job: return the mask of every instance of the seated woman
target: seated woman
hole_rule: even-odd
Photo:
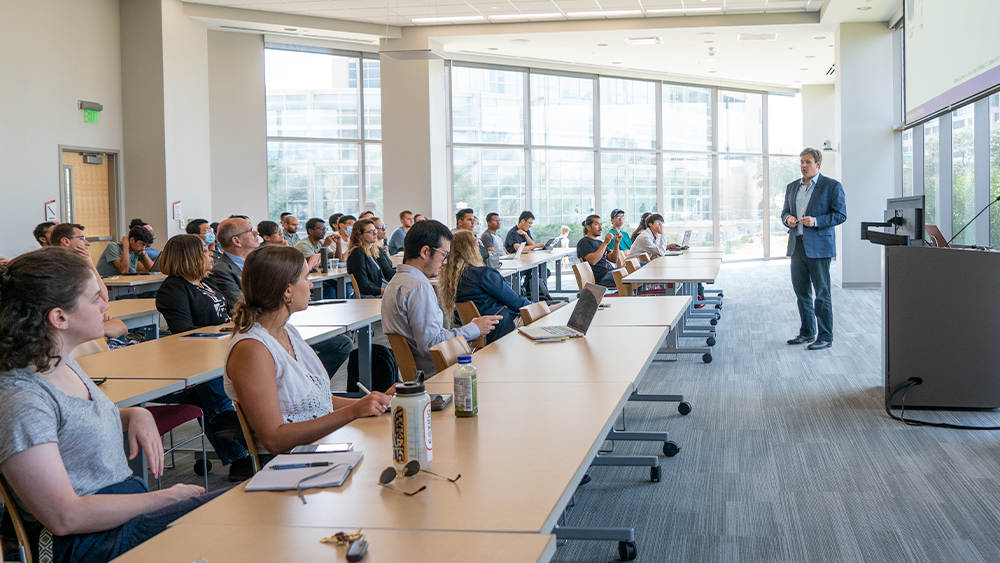
[[[171,237],[164,246],[160,263],[162,272],[168,276],[161,285],[156,298],[156,307],[166,322],[171,333],[175,334],[205,327],[220,325],[230,321],[224,296],[202,281],[211,268],[210,254],[203,239],[197,235],[187,234]],[[230,465],[229,480],[235,482],[244,480],[253,475],[252,460],[246,447],[239,439],[242,434],[232,401],[226,395],[221,376],[162,398],[160,402],[171,403],[195,404],[202,408],[205,418],[206,434],[224,465]]]
[[[122,431],[128,432],[130,459],[144,451],[153,477],[163,474],[163,446],[152,415],[143,408],[118,409],[69,355],[76,346],[103,336],[103,314],[109,310],[90,262],[68,249],[50,247],[25,254],[0,267],[0,413],[0,470],[20,501],[17,507],[27,522],[41,524],[53,537],[53,560],[63,562],[107,562],[165,529],[168,524],[224,491],[206,495],[200,486],[181,484],[151,493],[143,481],[132,476],[122,445]]]
[[[478,240],[471,231],[459,231],[454,236],[448,258],[439,274],[438,292],[446,321],[454,319],[456,314],[456,303],[470,301],[474,303],[482,316],[498,315],[503,317],[494,330],[487,335],[487,343],[491,343],[521,326],[520,308],[529,305],[530,301],[520,296],[512,290],[497,270],[484,266],[480,252]]]
[[[379,261],[382,252],[378,242],[376,225],[372,219],[363,219],[356,222],[351,233],[348,250],[347,266],[348,272],[354,276],[358,286],[355,291],[364,298],[380,297],[389,281],[396,274],[387,255],[385,260]]]
[[[226,392],[234,400],[239,401],[249,422],[263,446],[271,453],[285,452],[297,446],[311,443],[358,418],[381,415],[389,406],[389,397],[376,391],[358,400],[333,397],[330,391],[330,378],[316,354],[288,321],[292,313],[307,309],[312,284],[307,278],[309,268],[301,252],[292,247],[266,246],[256,250],[247,257],[243,271],[243,298],[234,311],[236,331],[226,357],[224,376]]]

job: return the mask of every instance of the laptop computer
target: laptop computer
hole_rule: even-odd
[[[501,260],[514,260],[518,259],[521,255],[524,249],[528,245],[525,243],[521,243],[514,254],[509,254],[504,256],[500,256]]]
[[[692,230],[685,230],[680,247],[681,250],[685,250],[689,249],[689,245],[690,239],[692,232]]]
[[[951,248],[947,238],[945,237],[937,226],[932,224],[926,224],[924,228],[925,233],[929,241],[931,246],[947,248]]]
[[[555,238],[550,238],[539,250],[550,250],[554,247]]]
[[[567,325],[555,326],[537,326],[519,327],[519,332],[534,340],[585,336],[602,300],[605,293],[605,287],[594,284],[586,284],[585,288],[575,306]]]

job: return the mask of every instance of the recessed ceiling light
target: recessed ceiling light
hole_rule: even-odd
[[[599,43],[601,44],[597,44],[597,46],[602,47],[606,47],[609,45],[606,43]]]
[[[496,47],[489,47],[488,50],[495,51],[500,50]]]
[[[411,18],[411,22],[416,23],[436,23],[459,22],[481,21],[485,19],[482,15],[469,15],[467,16],[452,16],[430,17],[423,17]]]
[[[717,73],[717,71],[715,70],[709,70],[708,73]]]
[[[513,20],[517,19],[522,20],[549,18],[560,18],[564,16],[561,12],[557,12],[553,13],[520,13],[512,14],[490,15],[489,20]]]
[[[297,30],[297,28],[284,28],[284,31],[292,32],[296,32]]]
[[[613,61],[612,64],[616,65],[620,65],[622,63],[619,61]]]
[[[703,36],[711,36],[716,34],[713,32],[700,32],[696,35]]]
[[[700,12],[711,12],[722,11],[723,7],[703,7],[701,8],[679,8],[657,9],[647,9],[645,13],[649,14],[683,13]]]
[[[857,8],[857,10],[862,11],[872,10],[870,6],[861,6]]]
[[[522,38],[519,38],[511,40],[512,43],[516,43],[520,44],[527,43],[530,41],[527,39]]]
[[[822,40],[827,38],[824,36],[817,36],[813,38],[817,40]]]
[[[711,44],[714,43],[714,40],[705,40],[707,41],[703,41],[703,43],[707,44]]]
[[[499,8],[496,6],[492,6],[491,8],[492,10],[496,10]]]
[[[808,59],[815,58],[815,56],[810,55],[808,55],[806,56],[804,57]]]
[[[661,37],[639,37],[637,38],[625,38],[624,40],[626,44],[634,46],[655,45],[663,43]]]
[[[570,17],[606,17],[625,16],[642,15],[642,10],[605,10],[603,11],[590,11],[568,12],[566,15]]]
[[[808,68],[801,68],[798,70],[803,71],[807,71],[810,69]]]

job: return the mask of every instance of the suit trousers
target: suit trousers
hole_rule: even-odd
[[[799,336],[815,336],[818,341],[833,341],[833,320],[830,273],[831,258],[809,258],[806,254],[802,237],[798,236],[795,243],[795,247],[791,257],[791,277],[801,321]],[[813,296],[815,290],[815,301]]]

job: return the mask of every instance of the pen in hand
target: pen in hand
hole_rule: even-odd
[[[369,390],[363,385],[359,382],[355,385],[363,391],[365,395],[370,395],[371,391]]]
[[[327,467],[335,464],[327,461],[318,461],[320,462],[305,463],[295,464],[275,465],[270,468],[275,470],[290,469],[306,468],[315,467]]]

